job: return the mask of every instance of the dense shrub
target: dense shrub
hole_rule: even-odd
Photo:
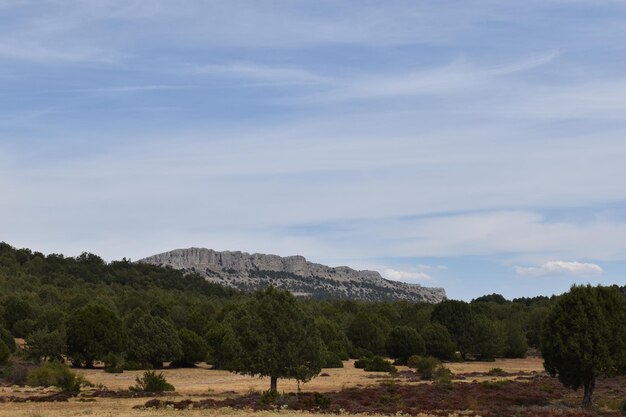
[[[508,358],[524,358],[528,349],[528,344],[526,336],[523,331],[520,324],[509,320],[506,324],[505,339],[504,356]]]
[[[0,341],[4,342],[4,344],[8,347],[11,352],[15,352],[16,348],[16,346],[14,338],[12,334],[6,329],[0,325]]]
[[[357,315],[347,328],[347,336],[353,345],[359,347],[366,349],[376,354],[380,354],[384,353],[386,341],[386,336],[388,325],[379,317],[363,313]]]
[[[325,356],[325,363],[323,367],[324,368],[343,368],[343,363],[340,357],[335,353],[331,352],[327,352]]]
[[[435,358],[431,356],[424,357],[415,355],[409,358],[408,362],[408,366],[415,369],[422,379],[426,379],[428,380],[433,379],[434,373],[437,368],[440,364],[440,361]]]
[[[125,364],[124,359],[122,355],[111,352],[104,358],[105,368],[105,372],[110,373],[123,373]]]
[[[25,319],[19,320],[12,326],[12,334],[16,337],[20,338],[24,338],[30,333],[35,330],[36,325],[36,321],[32,319]]]
[[[375,356],[369,360],[365,366],[364,370],[368,372],[395,372],[396,370],[392,363],[379,356]]]
[[[8,346],[1,340],[0,341],[0,365],[5,365],[8,361],[9,358],[11,354],[11,352]]]
[[[500,322],[488,318],[484,316],[478,316],[475,321],[475,328],[474,341],[472,350],[481,360],[492,361],[497,357],[501,356],[505,349],[505,337],[506,337],[504,329]]]
[[[157,373],[153,371],[146,371],[141,378],[137,377],[135,385],[128,388],[132,391],[151,392],[159,393],[157,392],[174,391],[175,387],[167,382],[166,379],[162,373]]]
[[[422,336],[425,342],[426,354],[437,358],[441,360],[450,360],[454,359],[456,349],[455,342],[445,326],[435,322],[428,325],[421,331]]]
[[[353,346],[349,351],[349,357],[355,359],[370,358],[374,356],[374,355],[370,350],[358,347]]]
[[[626,399],[624,399],[621,405],[620,410],[622,415],[626,416]]]
[[[433,373],[433,380],[438,384],[448,386],[452,386],[452,373],[449,368],[445,367],[443,364],[439,364],[435,369]]]
[[[56,359],[58,360],[62,360],[62,356],[66,353],[66,338],[65,334],[58,330],[56,330],[51,332],[46,328],[34,331],[26,337],[26,354],[28,358],[37,362]]]
[[[28,385],[33,386],[41,386],[45,387],[54,386],[58,387],[64,391],[75,393],[79,392],[84,379],[70,370],[68,366],[61,362],[57,361],[45,363],[31,371],[28,376]]]
[[[371,360],[371,358],[364,357],[364,358],[359,359],[354,362],[354,367],[358,369],[364,369]]]
[[[259,399],[260,404],[267,405],[271,404],[275,402],[280,398],[280,394],[275,390],[270,390],[272,389],[265,391],[261,394],[260,401]]]
[[[408,359],[411,355],[421,355],[425,353],[425,344],[424,340],[415,329],[407,326],[397,326],[392,329],[387,340],[387,350],[391,357],[397,359],[401,364],[405,364]]]
[[[145,315],[136,322],[131,329],[129,337],[128,358],[133,361],[151,364],[154,368],[158,368],[162,367],[164,361],[172,361],[182,357],[182,348],[178,333],[171,323],[159,317]]]
[[[174,366],[193,366],[195,363],[205,361],[207,358],[209,348],[205,340],[194,332],[188,329],[182,329],[177,333],[180,340],[182,349],[182,356],[174,362]]]
[[[474,335],[475,327],[475,319],[469,304],[463,301],[451,300],[445,300],[435,306],[431,316],[432,321],[445,326],[455,342],[463,358],[471,348],[472,343],[475,339]]]
[[[11,360],[3,370],[0,374],[5,381],[12,385],[17,385],[22,386],[26,385],[28,378],[28,368],[21,363],[15,360]]]
[[[95,360],[103,360],[109,352],[120,353],[123,349],[125,342],[125,336],[122,322],[112,310],[101,305],[88,305],[73,312],[69,319],[67,329],[67,341],[68,353],[75,363],[83,363],[90,368]]]

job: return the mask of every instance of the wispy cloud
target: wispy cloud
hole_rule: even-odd
[[[408,282],[423,281],[429,281],[433,279],[430,275],[423,272],[413,271],[405,271],[389,268],[382,270],[382,274],[385,278],[396,281]]]
[[[498,65],[478,65],[462,59],[443,66],[425,70],[418,70],[395,74],[388,74],[372,76],[363,76],[338,82],[337,87],[326,92],[318,93],[305,97],[304,101],[342,101],[379,99],[397,97],[405,97],[423,94],[462,93],[479,90],[484,87],[484,84],[505,76],[527,71],[549,64],[559,55],[554,52],[548,52],[522,60]]]
[[[525,277],[563,276],[589,276],[598,275],[604,273],[603,268],[596,264],[592,263],[571,262],[565,261],[549,261],[538,267],[523,267],[519,266],[515,267],[517,275]]]
[[[221,65],[213,64],[201,66],[196,68],[195,72],[203,74],[244,78],[280,84],[312,84],[327,83],[332,80],[313,72],[298,68],[260,65],[253,63],[231,63]]]

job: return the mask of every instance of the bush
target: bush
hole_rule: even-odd
[[[330,407],[331,403],[332,402],[330,398],[324,394],[316,392],[314,394],[314,404],[321,409],[326,409]]]
[[[142,378],[137,377],[135,386],[128,387],[131,391],[150,392],[156,392],[154,393],[169,391],[175,391],[175,387],[167,382],[166,379],[162,373],[157,373],[153,371],[145,371]]]
[[[123,373],[125,365],[123,357],[120,355],[111,352],[104,358],[105,368],[105,372],[110,373]]]
[[[365,371],[370,372],[396,372],[396,368],[394,367],[392,363],[379,356],[375,356],[370,360],[369,360],[364,369]]]
[[[28,358],[38,362],[49,360],[62,360],[63,354],[66,354],[66,338],[65,334],[57,330],[49,332],[47,328],[36,330],[26,337],[26,353]]]
[[[452,382],[452,374],[451,370],[440,363],[435,369],[433,376],[433,380],[438,384],[447,386],[451,386]]]
[[[265,391],[261,394],[260,401],[261,404],[268,405],[274,403],[280,396],[280,394],[276,391],[270,389],[270,390]]]
[[[28,376],[28,385],[33,386],[41,386],[45,387],[54,386],[58,387],[65,392],[78,393],[84,380],[79,376],[70,370],[68,366],[61,362],[54,361],[45,363],[37,368],[33,369]]]
[[[0,365],[6,365],[11,354],[11,351],[7,345],[1,340],[0,341]]]
[[[355,368],[359,369],[363,369],[370,363],[371,359],[366,357],[356,360],[354,364]]]
[[[626,400],[625,398],[621,405],[620,410],[622,415],[626,416]]]
[[[349,352],[349,357],[355,359],[370,358],[374,356],[374,354],[370,351],[364,348],[352,347]]]
[[[188,367],[193,366],[197,362],[201,362],[207,359],[209,349],[205,340],[196,333],[187,329],[182,329],[178,331],[178,336],[181,342],[182,352],[182,356],[173,363],[174,366]]]
[[[415,355],[410,357],[408,361],[408,366],[415,369],[422,379],[428,380],[433,379],[436,368],[441,365],[440,361],[435,358],[431,356],[424,357]]]
[[[12,334],[6,329],[0,325],[0,341],[3,342],[8,347],[11,352],[15,352],[16,350],[16,346],[14,338]]]
[[[493,367],[495,368],[491,368],[486,374],[486,375],[493,376],[505,376],[507,373],[502,369],[498,367]]]
[[[489,389],[499,389],[507,385],[512,382],[509,380],[497,380],[493,381],[483,381],[481,382],[481,386],[482,386]]]
[[[393,328],[388,337],[387,342],[387,350],[391,357],[397,359],[401,364],[405,364],[409,357],[416,354],[421,355],[425,353],[425,344],[424,340],[415,329],[407,326],[398,326]]]
[[[24,320],[19,320],[14,323],[12,330],[13,335],[17,337],[24,338],[34,330],[37,324],[34,320],[30,319],[22,319]]]
[[[159,317],[147,316],[143,316],[136,321],[130,331],[128,347],[128,359],[142,363],[149,363],[155,368],[161,368],[164,361],[172,361],[182,357],[183,353],[180,339],[176,330],[173,324]]]
[[[450,360],[454,359],[456,349],[454,340],[448,331],[445,326],[435,322],[428,325],[422,330],[422,335],[425,341],[426,355],[433,356],[441,360]]]
[[[340,357],[335,353],[331,352],[327,352],[325,356],[325,363],[323,367],[324,368],[343,368],[343,363]]]
[[[14,360],[8,363],[8,364],[1,374],[5,381],[13,385],[17,385],[22,386],[26,385],[28,378],[28,368],[22,364]]]

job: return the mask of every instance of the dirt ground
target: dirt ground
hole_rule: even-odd
[[[97,398],[86,402],[79,399],[73,399],[65,403],[0,403],[0,417],[51,417],[74,416],[123,417],[140,416],[144,417],[173,415],[189,417],[202,416],[250,416],[250,412],[229,409],[184,411],[166,410],[139,410],[132,407],[146,403],[146,398],[125,399]],[[269,386],[269,379],[242,376],[225,371],[215,371],[203,366],[192,369],[166,369],[162,371],[168,381],[176,387],[176,400],[204,397],[223,398],[245,394],[251,391],[265,391]],[[321,372],[329,376],[320,376],[301,386],[302,392],[323,392],[338,391],[344,388],[372,386],[387,378],[387,374],[370,373],[354,368],[353,361],[347,361],[342,369],[326,369]],[[446,364],[455,373],[485,372],[497,367],[509,373],[543,371],[541,359],[529,358],[517,360],[500,360],[488,363],[472,362]],[[92,384],[114,390],[128,389],[142,372],[138,371],[127,371],[121,374],[110,374],[97,370],[79,370]],[[5,387],[0,390],[0,396],[33,394],[37,390]],[[254,417],[262,417],[278,414],[288,416],[306,416],[310,413],[280,411],[282,412],[255,412]],[[279,380],[279,391],[292,392],[297,391],[297,383],[289,380]],[[399,367],[399,371],[407,368]]]
[[[237,394],[243,394],[253,391],[266,391],[269,387],[269,378],[258,378],[234,374],[227,371],[211,370],[204,366],[191,369],[166,369],[161,371],[169,382],[176,387],[177,392],[190,395],[199,394],[210,394],[216,396],[227,396]],[[344,362],[344,368],[334,369],[324,369],[318,377],[307,383],[301,385],[301,390],[307,392],[323,392],[336,391],[343,388],[365,386],[373,384],[387,375],[383,373],[370,373],[354,367],[354,360]],[[478,362],[450,363],[446,364],[454,374],[476,372],[486,372],[493,368],[500,368],[509,373],[543,371],[542,360],[537,358],[505,359],[492,362]],[[136,377],[141,375],[143,371],[126,371],[121,374],[111,374],[98,370],[79,370],[93,385],[102,385],[110,389],[125,389],[134,384]],[[279,380],[278,391],[293,392],[297,391],[297,383],[292,380]],[[398,367],[398,370],[407,370],[407,367]],[[320,376],[325,374],[330,376]]]

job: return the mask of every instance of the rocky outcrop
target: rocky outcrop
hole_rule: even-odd
[[[299,296],[309,296],[317,298],[365,300],[369,301],[400,300],[435,303],[446,298],[445,289],[424,287],[418,284],[411,284],[387,280],[375,271],[358,271],[346,266],[332,267],[309,262],[302,256],[281,257],[276,255],[252,254],[236,251],[227,251],[221,252],[200,248],[190,248],[170,251],[143,259],[139,262],[171,267],[189,272],[194,272],[205,276],[209,281],[233,287],[245,291],[252,291],[272,285],[276,287],[286,289]]]

